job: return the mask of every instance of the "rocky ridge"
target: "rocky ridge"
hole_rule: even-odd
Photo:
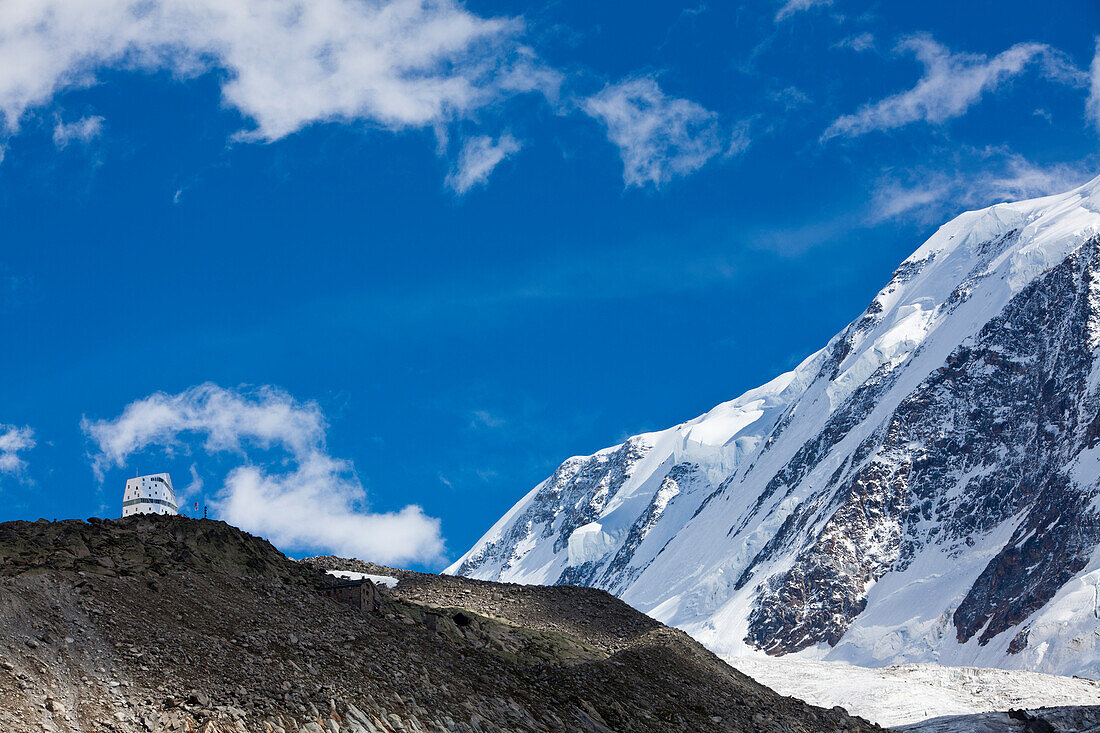
[[[528,588],[421,574],[329,558],[292,562],[264,541],[218,522],[180,517],[138,516],[114,521],[12,522],[0,526],[0,731],[86,731],[382,733],[533,731],[871,731],[877,728],[838,709],[826,710],[778,695],[723,663],[682,633],[652,621],[606,593],[582,588]],[[325,569],[360,570],[399,577],[397,588],[385,591],[381,612],[365,614],[316,594]]]

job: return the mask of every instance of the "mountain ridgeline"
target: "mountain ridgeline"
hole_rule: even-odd
[[[684,629],[717,653],[795,654],[873,665],[917,661],[1100,675],[1100,375],[1100,184],[1100,178],[1068,193],[965,213],[941,228],[902,264],[859,317],[795,369],[701,416],[663,431],[639,435],[587,457],[570,458],[503,517],[448,572],[474,578],[537,584],[581,584],[605,589],[661,621]]]
[[[291,561],[268,543],[221,522],[176,516],[136,515],[118,521],[0,522],[0,731],[207,733],[517,733],[645,731],[873,731],[882,729],[837,709],[827,710],[775,693],[730,667],[682,632],[666,627],[604,592],[586,588],[519,587],[379,567],[335,557]],[[317,591],[334,582],[333,569],[390,575],[374,609],[345,605]]]

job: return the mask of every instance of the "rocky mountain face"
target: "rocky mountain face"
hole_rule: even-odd
[[[447,572],[468,577],[535,584],[579,584],[606,589],[659,620],[681,628],[718,653],[794,654],[866,664],[938,662],[1100,676],[1100,448],[1100,183],[1099,179],[1065,194],[967,212],[946,225],[906,260],[858,318],[795,369],[696,419],[566,463],[519,502]]]
[[[728,666],[684,634],[639,613],[607,593],[591,589],[524,587],[399,571],[336,558],[291,562],[266,542],[219,522],[170,516],[135,516],[116,521],[15,522],[0,524],[0,731],[271,733],[479,733],[577,731],[871,731],[880,729],[837,708],[829,711],[778,695]],[[334,580],[321,571],[335,568],[396,576],[397,587],[381,589],[381,610],[365,613],[318,594],[317,588]]]

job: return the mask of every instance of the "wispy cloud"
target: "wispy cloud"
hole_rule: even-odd
[[[198,471],[197,464],[192,463],[189,469],[191,480],[189,484],[181,490],[177,490],[178,498],[183,499],[190,499],[201,495],[205,483]]]
[[[1086,103],[1086,111],[1087,117],[1100,132],[1100,37],[1096,42],[1096,51],[1090,66],[1089,93]]]
[[[1038,164],[1002,146],[982,149],[964,148],[951,161],[937,168],[922,167],[884,176],[877,183],[872,206],[872,220],[910,219],[927,224],[938,222],[943,216],[969,208],[979,208],[1001,202],[1018,200],[1067,191],[1096,176],[1095,161],[1084,161],[1073,163]]]
[[[521,144],[508,133],[495,140],[488,136],[478,136],[467,140],[464,144],[456,164],[446,178],[447,185],[457,193],[464,194],[474,186],[485,184],[493,170],[503,161],[520,150]]]
[[[477,428],[481,427],[494,428],[503,426],[506,422],[503,418],[487,410],[479,409],[471,413],[470,427]]]
[[[844,38],[833,45],[836,48],[846,48],[856,52],[862,52],[874,49],[876,45],[874,35],[869,32],[864,32]]]
[[[609,140],[619,148],[623,164],[623,177],[625,185],[641,187],[650,184],[659,187],[678,176],[683,176],[698,170],[715,157],[731,151],[740,152],[746,145],[742,130],[736,140],[724,133],[717,114],[692,101],[666,95],[652,76],[642,76],[609,85],[583,103],[584,110],[605,125]]]
[[[27,426],[0,425],[0,473],[24,477],[28,464],[21,454],[32,449],[36,446],[33,430]]]
[[[775,18],[775,22],[781,22],[799,13],[818,7],[822,7],[831,5],[833,0],[786,0],[776,13]]]
[[[873,205],[873,217],[876,222],[910,215],[920,219],[932,219],[935,215],[931,212],[938,209],[938,205],[947,199],[953,186],[949,178],[942,175],[936,175],[919,183],[911,184],[897,181],[887,176],[881,180],[875,190]]]
[[[429,126],[467,115],[509,95],[533,90],[554,91],[559,75],[543,66],[519,40],[523,22],[509,18],[482,18],[452,0],[382,0],[368,3],[351,0],[104,0],[92,3],[63,0],[14,0],[0,4],[0,114],[9,133],[16,132],[26,111],[45,105],[59,91],[93,85],[104,69],[166,70],[184,79],[215,70],[221,78],[223,100],[254,125],[240,137],[272,142],[318,121],[365,121],[393,129]]]
[[[75,121],[67,123],[57,120],[53,132],[53,142],[58,149],[64,149],[72,142],[86,144],[99,137],[102,132],[104,118],[100,116],[87,116]]]
[[[412,504],[396,512],[372,513],[366,507],[366,493],[351,462],[331,456],[326,448],[327,423],[317,403],[299,401],[272,386],[237,391],[206,383],[177,394],[156,393],[127,405],[118,417],[108,420],[82,420],[82,428],[96,449],[92,456],[93,467],[100,480],[109,468],[125,466],[130,456],[154,447],[173,455],[200,449],[208,455],[226,454],[239,456],[241,464],[229,471],[212,505],[218,517],[244,529],[265,536],[284,549],[324,548],[331,552],[384,562],[433,561],[444,551],[439,520],[426,516],[421,508]]]
[[[28,295],[34,291],[34,279],[25,274],[18,274],[3,262],[0,262],[0,311],[14,306],[22,302]],[[2,161],[2,152],[0,152],[0,161]]]
[[[992,92],[1033,65],[1037,65],[1044,76],[1062,83],[1084,84],[1084,73],[1077,69],[1062,52],[1040,43],[1019,43],[991,58],[981,54],[955,53],[926,34],[905,37],[896,47],[896,53],[913,53],[924,67],[924,74],[913,88],[861,107],[857,112],[837,118],[822,135],[823,140],[840,136],[855,137],[873,131],[884,131],[923,121],[930,124],[939,124],[962,115],[986,94]]]
[[[806,93],[794,86],[787,86],[785,88],[773,91],[768,93],[768,98],[773,102],[781,106],[785,111],[789,112],[812,103],[812,99]]]

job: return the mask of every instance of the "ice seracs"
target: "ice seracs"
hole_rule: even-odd
[[[604,588],[660,620],[682,628],[719,653],[791,655],[874,665],[929,662],[1100,676],[1100,579],[1100,258],[1100,185],[1099,179],[1066,193],[964,213],[945,225],[904,261],[859,317],[793,370],[691,421],[565,462],[510,510],[448,572],[483,579],[527,583],[572,583]]]
[[[176,515],[178,511],[178,505],[169,473],[158,473],[132,478],[127,480],[124,492],[122,516],[126,517],[136,514],[153,514]]]

